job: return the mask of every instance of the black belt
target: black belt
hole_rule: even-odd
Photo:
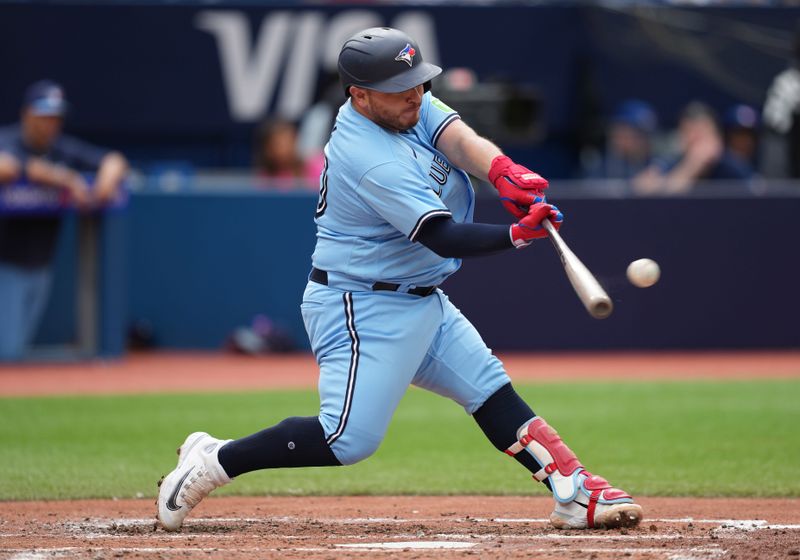
[[[312,267],[309,279],[315,282],[324,285],[328,285],[328,272]],[[421,286],[408,289],[407,293],[422,297],[426,297],[436,292],[438,286],[431,286],[427,287]],[[399,284],[383,282],[375,282],[371,288],[374,291],[397,291],[401,288]]]

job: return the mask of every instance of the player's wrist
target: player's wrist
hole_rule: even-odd
[[[509,236],[511,243],[512,247],[519,249],[525,248],[531,244],[533,239],[530,238],[526,239],[522,231],[520,224],[516,223],[509,226]]]
[[[501,154],[492,159],[488,175],[489,180],[497,189],[497,182],[514,162],[507,156]]]

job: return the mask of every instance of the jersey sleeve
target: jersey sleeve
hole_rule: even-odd
[[[18,159],[24,157],[24,153],[19,149],[18,134],[15,134],[13,130],[6,128],[8,129],[0,129],[0,152],[11,155]]]
[[[63,135],[58,144],[59,149],[64,163],[68,166],[79,171],[86,172],[96,172],[100,166],[103,159],[111,150],[98,147],[73,137]]]
[[[420,120],[424,130],[428,134],[431,146],[435,148],[439,138],[447,126],[461,117],[456,111],[434,96],[428,91],[424,96],[421,109]]]
[[[429,219],[439,216],[452,216],[451,212],[423,179],[411,167],[393,162],[380,165],[368,171],[359,182],[358,191],[359,196],[367,205],[395,228],[408,237],[410,241],[415,241],[422,226]]]

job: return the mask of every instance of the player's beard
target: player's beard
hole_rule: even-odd
[[[399,113],[391,113],[387,111],[377,110],[373,111],[372,120],[383,127],[395,131],[402,132],[411,129],[418,123],[420,116],[420,106],[411,107]]]

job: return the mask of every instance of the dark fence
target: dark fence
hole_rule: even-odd
[[[563,236],[610,293],[616,308],[611,318],[599,321],[589,317],[570,287],[554,250],[546,240],[527,249],[464,261],[462,268],[442,288],[476,325],[490,345],[498,350],[579,349],[787,348],[800,346],[798,287],[800,283],[800,262],[796,246],[800,233],[800,196],[652,199],[608,198],[565,198],[559,202],[566,216]],[[235,194],[135,194],[127,215],[127,242],[120,242],[120,215],[112,215],[107,258],[114,257],[105,274],[115,278],[113,308],[105,310],[107,325],[148,322],[159,345],[176,348],[220,348],[235,326],[248,324],[256,314],[264,314],[286,328],[302,347],[306,339],[298,309],[309,269],[315,234],[313,219],[316,198],[312,196],[281,196],[255,192]],[[628,262],[641,257],[654,258],[662,267],[662,279],[653,288],[639,290],[628,283],[624,274]],[[47,317],[44,331],[51,341],[65,336],[74,321],[63,299],[55,298]],[[509,223],[505,213],[493,199],[480,199],[476,218],[486,222]],[[70,251],[75,251],[68,230],[59,260],[59,278],[70,278]],[[107,341],[105,348],[119,349],[121,341]],[[67,280],[56,290],[74,290]],[[127,297],[120,296],[120,284],[127,287]]]

